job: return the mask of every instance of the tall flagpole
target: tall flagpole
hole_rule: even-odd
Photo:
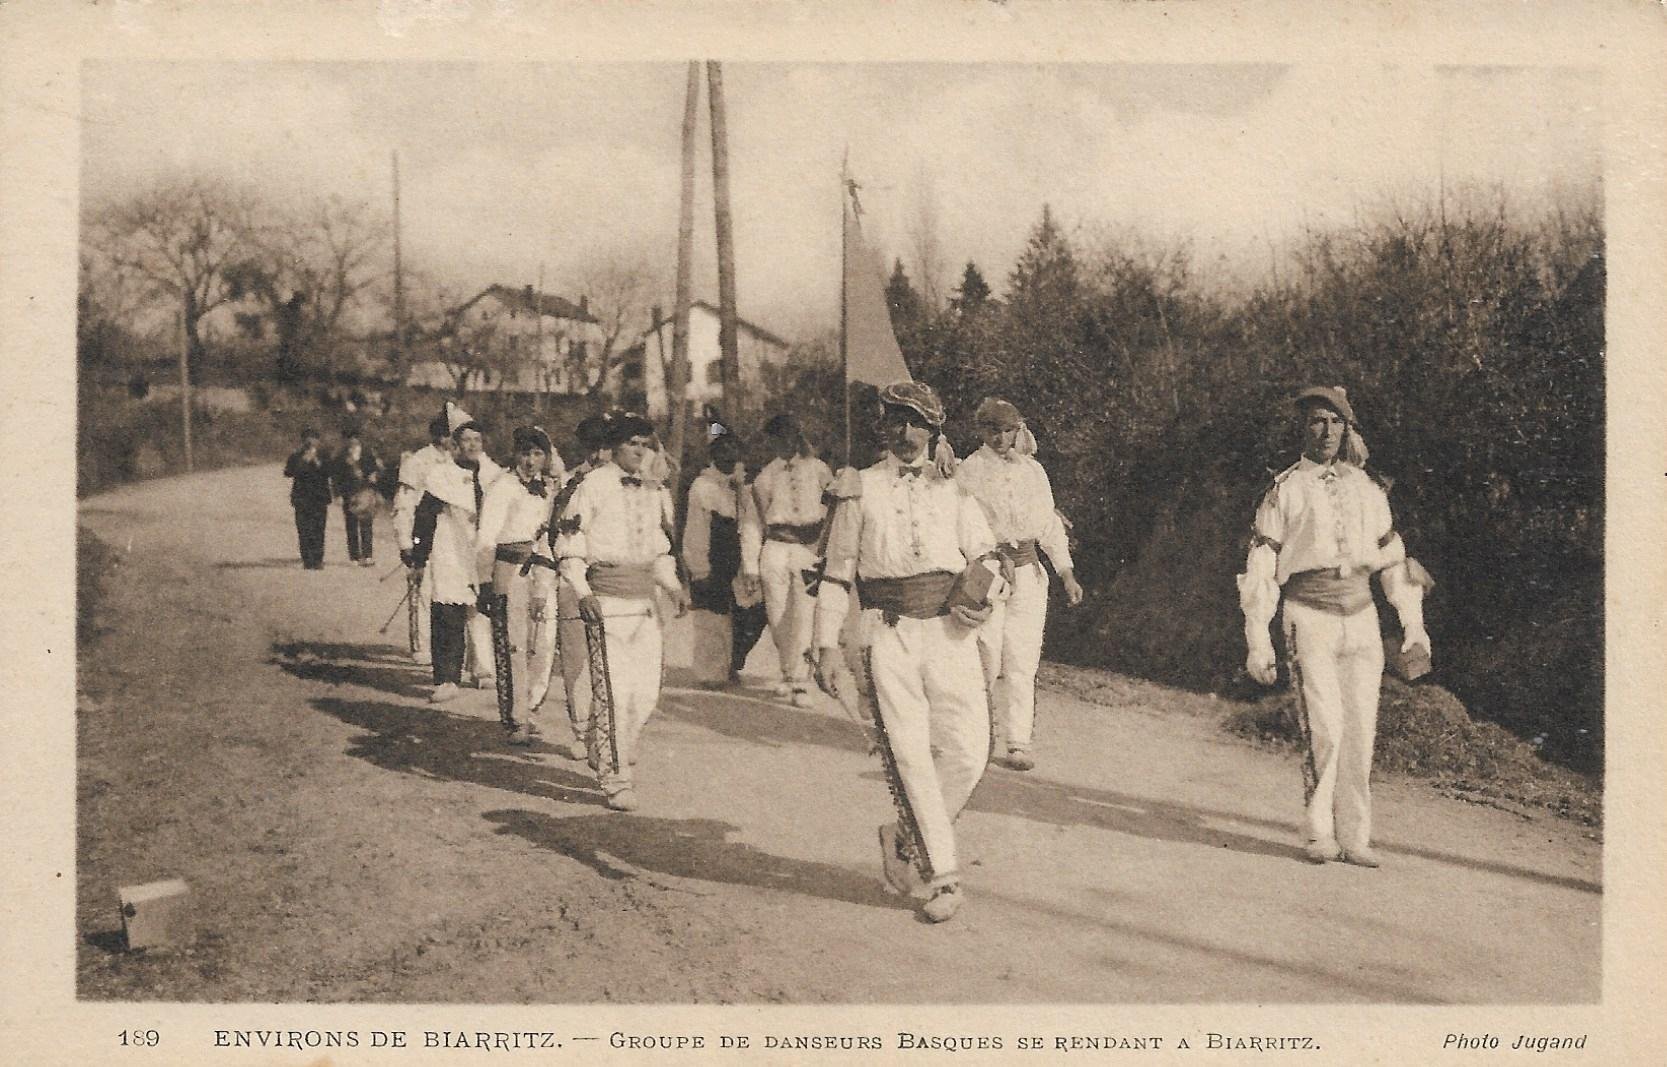
[[[392,177],[394,300],[394,347],[400,373],[404,373],[405,365],[404,295],[401,250],[400,189],[398,152],[394,150],[391,155]]]
[[[680,198],[675,300],[672,331],[672,357],[667,384],[671,455],[681,464],[686,431],[689,366],[689,331],[692,290],[693,224],[695,173],[695,135],[698,113],[700,70],[698,62],[691,61],[688,66],[681,142]],[[655,322],[656,332],[664,330],[662,324]]]
[[[847,199],[849,193],[848,146],[842,158],[839,186],[839,194],[841,209],[841,272],[840,295],[839,350],[842,378],[844,440],[844,465],[848,468],[852,464],[851,389],[849,370],[847,317],[848,307],[847,289],[848,269],[848,227],[845,213],[849,210]]]

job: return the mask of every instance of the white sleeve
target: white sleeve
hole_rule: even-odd
[[[594,507],[590,505],[594,483],[586,479],[575,491],[558,523],[558,534],[555,541],[555,551],[561,576],[567,579],[579,597],[592,595],[588,580],[588,531],[594,519]]]
[[[1068,536],[1057,510],[1050,480],[1045,469],[1037,462],[1036,469],[1039,475],[1042,500],[1038,506],[1044,508],[1048,518],[1047,526],[1039,541],[1042,549],[1057,572],[1064,573],[1074,569],[1070,553]]]
[[[1278,608],[1280,593],[1277,578],[1277,565],[1284,525],[1276,487],[1265,495],[1257,511],[1244,573],[1238,575],[1237,582],[1248,650],[1271,659],[1273,651],[1269,626]]]
[[[711,570],[709,550],[711,519],[711,511],[707,505],[705,488],[706,482],[704,478],[694,482],[688,495],[682,541],[682,558],[694,580],[702,580],[708,576]]]

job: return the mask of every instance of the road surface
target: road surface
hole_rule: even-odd
[[[550,751],[507,748],[489,691],[430,707],[426,674],[403,657],[404,619],[378,634],[401,592],[389,521],[377,522],[378,566],[347,565],[339,513],[332,511],[326,570],[300,570],[284,480],[272,466],[139,483],[83,502],[81,520],[119,552],[100,641],[80,660],[78,978],[81,997],[205,1001],[825,1003],[1559,1003],[1596,1001],[1600,992],[1601,845],[1576,824],[1457,803],[1412,780],[1378,780],[1375,793],[1382,870],[1305,863],[1298,848],[1302,783],[1294,755],[1255,748],[1219,730],[1228,705],[1135,680],[1111,678],[1125,703],[1087,704],[1052,691],[1041,694],[1036,771],[990,770],[958,825],[969,902],[951,923],[933,927],[881,888],[874,828],[890,814],[877,760],[834,704],[801,711],[751,694],[707,693],[672,684],[646,733],[635,814],[607,812],[587,773]],[[199,935],[185,951],[147,956],[116,952],[115,887],[174,876],[192,884]]]

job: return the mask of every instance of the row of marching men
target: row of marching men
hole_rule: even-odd
[[[880,390],[879,428],[886,453],[870,468],[833,473],[789,415],[766,424],[774,458],[749,485],[733,435],[713,426],[707,467],[691,486],[683,544],[688,583],[674,561],[672,474],[649,421],[629,412],[591,418],[578,428],[585,459],[565,474],[546,433],[534,426],[515,430],[513,469],[506,474],[483,455],[481,428],[453,405],[431,428],[434,442],[402,463],[395,525],[414,584],[428,596],[435,701],[451,699],[468,668],[477,680],[495,679],[501,717],[514,744],[533,742],[558,659],[572,737],[558,747],[591,766],[611,809],[635,809],[632,769],[643,727],[659,704],[663,654],[661,612],[698,606],[729,619],[719,642],[697,638],[696,665],[719,663],[733,682],[767,620],[781,665],[781,695],[807,705],[811,684],[857,708],[876,746],[897,814],[877,833],[885,882],[920,901],[925,918],[941,923],[964,902],[952,825],[1001,744],[1008,767],[1033,768],[1035,685],[1049,597],[1045,557],[1073,606],[1082,601],[1063,521],[1024,419],[1011,403],[989,398],[975,413],[983,446],[958,462],[943,439],[944,406],[929,385],[905,380]],[[1430,648],[1420,612],[1427,576],[1404,556],[1382,489],[1351,462],[1345,442],[1362,447],[1343,391],[1319,387],[1298,396],[1304,455],[1264,496],[1241,589],[1252,677],[1273,681],[1268,621],[1287,590],[1286,646],[1310,751],[1305,769],[1310,859],[1378,863],[1368,844],[1370,755],[1383,660],[1367,578],[1376,574],[1402,617],[1408,647]]]

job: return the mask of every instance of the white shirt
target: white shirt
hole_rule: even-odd
[[[588,473],[568,503],[558,525],[556,552],[561,574],[581,596],[591,595],[587,575],[589,565],[599,563],[631,565],[654,564],[661,584],[674,589],[677,583],[665,526],[671,504],[669,492],[660,483],[646,479],[635,485],[624,484],[625,472],[611,461]],[[671,581],[668,586],[662,575],[664,567],[671,567]]]
[[[986,445],[967,457],[956,470],[955,480],[979,501],[997,543],[1009,544],[1035,539],[1057,571],[1073,570],[1066,532],[1057,512],[1049,478],[1041,463],[1012,449],[1003,458]]]
[[[430,466],[424,481],[424,492],[435,497],[444,505],[438,517],[428,558],[427,570],[431,580],[433,600],[440,603],[467,604],[473,603],[477,589],[476,533],[479,516],[474,493],[475,477],[472,472],[450,460]],[[478,479],[484,495],[505,472],[484,454],[479,461]]]
[[[828,573],[847,578],[852,567],[863,578],[895,578],[935,571],[961,572],[972,560],[990,552],[995,543],[979,503],[953,479],[942,478],[930,462],[914,463],[915,476],[902,476],[903,464],[889,453],[883,460],[860,473],[861,496],[842,504],[828,543]]]
[[[558,477],[545,478],[545,495],[539,496],[530,491],[517,474],[510,472],[495,481],[485,492],[476,540],[477,567],[482,581],[490,580],[497,545],[520,542],[534,542],[535,552],[544,542],[543,535],[552,519],[554,501],[562,482]]]
[[[696,478],[689,489],[682,543],[682,557],[694,578],[703,579],[710,574],[710,549],[711,517],[715,515],[736,519],[738,499],[749,495],[743,487],[738,491],[730,477],[709,464]]]
[[[1279,475],[1258,506],[1245,571],[1238,580],[1248,637],[1267,642],[1267,630],[1279,603],[1279,589],[1292,575],[1312,570],[1335,569],[1356,572],[1377,572],[1405,558],[1405,548],[1394,528],[1387,496],[1377,482],[1357,466],[1339,462],[1321,465],[1305,457]]]
[[[402,457],[397,474],[398,487],[393,500],[393,519],[398,547],[403,551],[411,549],[415,508],[423,494],[428,472],[438,463],[451,461],[451,453],[430,444]]]

